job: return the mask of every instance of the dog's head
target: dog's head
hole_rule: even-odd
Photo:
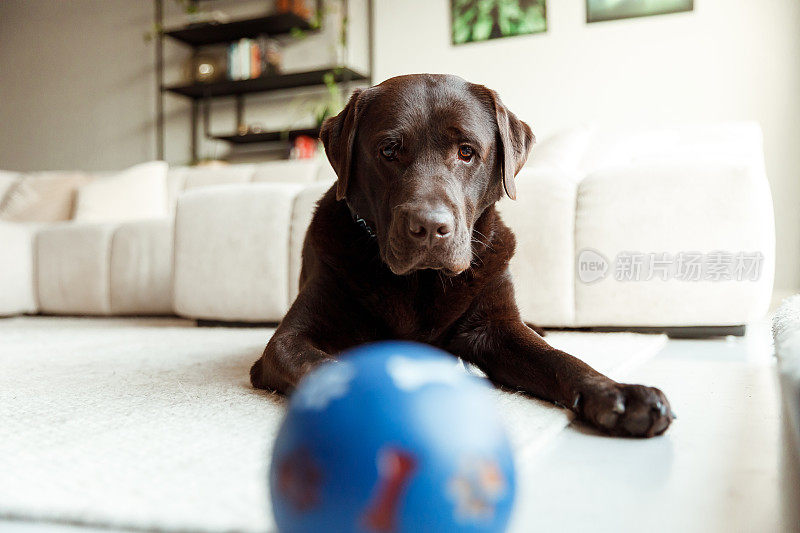
[[[368,222],[375,231],[382,259],[395,274],[401,275],[420,269],[438,269],[451,276],[463,272],[471,264],[473,226],[485,209],[506,194],[513,199],[516,195],[514,177],[524,164],[534,141],[531,129],[504,106],[495,92],[483,86],[470,83],[456,76],[422,74],[395,77],[368,89],[355,91],[343,111],[323,124],[320,135],[330,162],[338,177],[336,195],[338,200],[345,199],[353,212]]]

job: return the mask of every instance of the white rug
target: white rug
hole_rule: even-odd
[[[271,443],[283,413],[282,398],[252,389],[248,382],[249,365],[260,355],[272,329],[193,328],[190,322],[173,319],[82,319],[38,318],[0,319],[0,517],[31,520],[45,520],[146,530],[264,532],[272,529],[266,486],[266,471]],[[552,345],[579,355],[593,367],[617,377],[658,352],[666,340],[664,336],[617,333],[556,333],[547,336]],[[528,460],[570,422],[567,411],[515,394],[497,393],[518,462]]]

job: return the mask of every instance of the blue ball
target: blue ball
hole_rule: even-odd
[[[323,364],[304,378],[294,393],[274,446],[269,478],[274,516],[280,532],[473,532],[504,532],[512,509],[515,490],[515,477],[511,451],[498,415],[490,386],[482,379],[467,374],[451,354],[419,343],[390,341],[364,345],[341,353],[338,362]]]

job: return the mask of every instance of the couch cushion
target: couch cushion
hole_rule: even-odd
[[[76,190],[81,186],[90,182],[91,178],[87,173],[70,171],[49,171],[25,174],[20,182],[8,193],[0,206],[0,220],[19,222],[55,222],[68,220],[72,217]]]
[[[679,125],[645,128],[604,128],[594,127],[595,133],[580,166],[584,174],[632,164],[650,164],[655,165],[678,161],[688,162],[695,161],[726,163],[734,162],[752,164],[763,160],[763,137],[758,123],[745,121],[690,125]]]
[[[523,319],[527,322],[545,326],[570,326],[574,319],[574,229],[576,176],[548,169],[525,168],[516,176],[517,200],[504,199],[499,202],[498,208],[506,224],[514,231],[516,238],[516,251],[510,265],[518,305]]]
[[[286,160],[272,161],[256,165],[254,170],[253,179],[254,182],[287,182],[304,184],[315,181],[320,163],[317,159],[307,159],[303,160]]]
[[[557,133],[536,142],[526,163],[527,167],[544,171],[561,172],[563,177],[575,180],[583,176],[580,171],[583,159],[595,134],[593,127],[583,126]]]
[[[664,326],[739,325],[760,317],[766,310],[770,300],[774,269],[774,226],[769,188],[761,167],[748,165],[693,162],[689,163],[635,164],[597,172],[583,180],[578,190],[575,239],[578,268],[575,293],[577,326]]]
[[[174,212],[178,197],[185,187],[185,182],[189,167],[181,166],[175,166],[169,168],[166,179],[167,197],[167,205],[169,213],[174,214]]]
[[[0,170],[0,206],[2,206],[5,197],[21,180],[21,174],[16,172],[12,172]]]
[[[183,183],[183,190],[189,190],[204,187],[219,185],[250,182],[253,177],[255,166],[251,164],[233,165],[227,165],[215,164],[210,165],[191,167],[186,167],[184,172]]]
[[[293,302],[298,293],[300,272],[302,264],[302,251],[307,229],[313,216],[318,201],[331,186],[331,182],[319,182],[304,188],[297,196],[294,202],[291,219],[289,255],[288,302]]]
[[[32,313],[37,311],[34,280],[34,244],[35,234],[42,225],[0,222],[0,243],[3,251],[3,255],[0,261],[0,316],[7,316],[22,313]]]
[[[110,258],[110,310],[113,315],[153,315],[172,314],[172,252],[173,230],[172,219],[161,219],[123,223],[118,226],[113,237]]]
[[[319,166],[316,178],[316,181],[322,182],[329,183],[333,182],[337,180],[337,176],[335,171],[327,159],[324,159]]]
[[[178,314],[186,317],[234,321],[279,321],[289,306],[287,287],[289,276],[288,264],[290,223],[294,200],[301,187],[297,185],[276,183],[208,187],[187,192],[179,198],[175,220],[174,307]]]
[[[137,315],[170,314],[172,309],[171,279],[172,275],[172,219],[120,223],[66,223],[42,228],[37,235],[35,254],[39,308],[43,313],[86,315]]]
[[[36,263],[39,306],[43,313],[107,315],[111,313],[110,296],[110,259],[112,240],[117,224],[65,223],[42,229],[38,234],[36,240]]]
[[[74,219],[78,221],[95,222],[124,221],[131,220],[161,218],[167,216],[167,188],[166,179],[168,164],[162,161],[152,161],[133,166],[112,176],[95,180],[78,188],[77,193]]]

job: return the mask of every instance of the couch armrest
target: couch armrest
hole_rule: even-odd
[[[575,236],[578,271],[575,284],[576,326],[711,326],[744,324],[763,315],[770,301],[774,273],[775,243],[771,195],[762,163],[756,162],[719,160],[686,160],[682,162],[650,161],[597,171],[583,180],[578,187]],[[600,275],[589,271],[588,267],[605,262],[607,269]]]
[[[517,301],[523,320],[537,325],[562,327],[572,325],[574,321],[574,247],[575,201],[577,177],[555,169],[543,169],[525,168],[517,176],[517,201],[505,198],[498,203],[498,208],[505,223],[514,231],[516,239],[516,250],[510,264]]]
[[[9,316],[24,313],[35,313],[38,309],[36,298],[34,271],[34,245],[36,232],[41,225],[0,222],[0,248],[2,252],[0,259],[0,316]]]
[[[280,183],[213,186],[189,191],[179,197],[176,210],[175,233],[173,304],[176,313],[189,318],[214,320],[259,322],[280,320],[289,307],[289,263],[290,225],[295,197],[302,189],[301,185]]]

